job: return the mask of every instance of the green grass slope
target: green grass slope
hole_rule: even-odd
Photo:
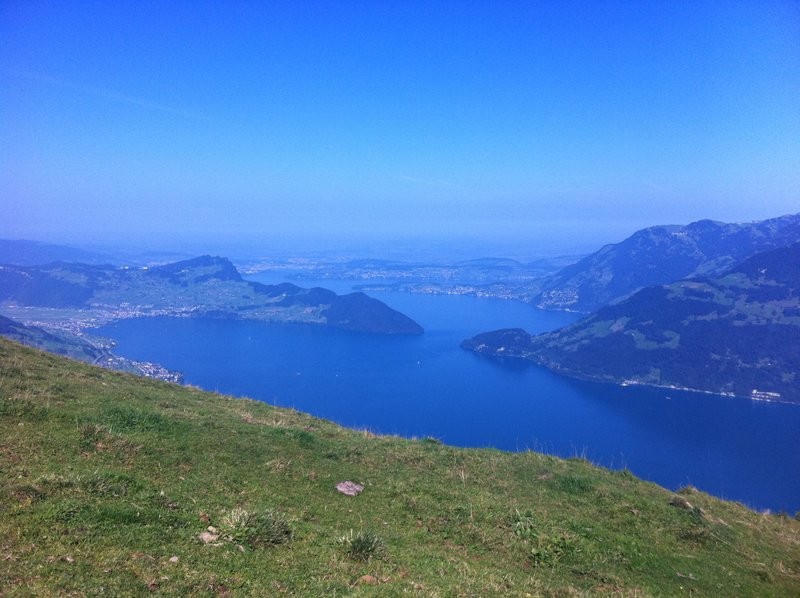
[[[432,440],[409,440],[354,431],[292,411],[104,370],[42,353],[0,338],[0,595],[265,595],[572,596],[602,594],[641,596],[787,596],[800,594],[800,523],[787,517],[761,514],[689,489],[677,495],[624,472],[610,472],[578,459],[563,460],[538,454],[450,448]],[[346,479],[365,485],[362,494],[352,497],[337,493],[335,484]]]

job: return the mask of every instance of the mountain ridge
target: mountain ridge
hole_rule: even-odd
[[[800,240],[800,214],[793,214],[751,223],[726,223],[709,220],[701,220],[685,225],[659,225],[639,230],[621,242],[607,245],[590,255],[535,284],[532,302],[542,309],[567,309],[572,311],[589,312],[629,296],[640,288],[696,276],[720,274],[751,255],[784,246]]]
[[[480,334],[463,342],[461,347],[490,356],[528,360],[568,376],[603,382],[662,386],[762,399],[800,403],[800,294],[800,247],[799,243],[755,255],[717,277],[701,277],[643,289],[623,301],[604,307],[575,323],[556,331],[534,336],[520,329],[506,329]]]
[[[0,239],[0,263],[24,266],[41,265],[57,262],[75,262],[95,264],[107,264],[115,261],[111,255],[107,253],[74,247],[21,239]]]

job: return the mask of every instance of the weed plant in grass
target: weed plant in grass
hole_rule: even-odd
[[[626,596],[800,596],[800,521],[752,511],[740,504],[721,501],[688,487],[677,494],[637,479],[628,472],[611,472],[579,459],[564,460],[540,454],[457,449],[429,439],[418,441],[360,433],[290,410],[102,370],[0,341],[0,595],[262,595],[572,596],[606,594]],[[340,480],[359,480],[365,490],[354,498],[334,490]]]
[[[366,562],[374,558],[381,558],[385,556],[386,550],[383,540],[373,532],[369,531],[361,531],[355,532],[351,529],[348,533],[340,538],[338,543],[343,547],[346,555],[350,558],[356,561]]]
[[[288,522],[283,514],[272,510],[254,512],[239,508],[234,508],[222,519],[222,531],[226,539],[238,545],[256,548],[282,544],[289,541],[293,535]]]

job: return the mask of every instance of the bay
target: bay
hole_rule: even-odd
[[[504,327],[522,327],[532,333],[555,329],[577,319],[576,314],[542,311],[518,302],[460,296],[384,292],[372,295],[416,320],[426,329],[423,336],[395,337],[347,332],[311,326],[210,319],[150,318],[118,321],[97,331],[118,341],[118,355],[153,362],[184,372],[186,382],[202,388],[297,409],[354,428],[409,437],[435,437],[448,444],[467,447],[491,447],[512,451],[535,450],[566,457],[583,457],[603,466],[630,469],[635,475],[673,489],[689,484],[724,498],[740,501],[754,508],[793,513],[800,510],[800,457],[796,448],[800,419],[800,407],[668,390],[604,385],[571,380],[534,365],[497,363],[461,349],[458,343],[479,332]],[[319,286],[336,286],[337,292],[347,292],[350,283],[319,281]],[[312,286],[318,281],[303,281],[301,286]]]

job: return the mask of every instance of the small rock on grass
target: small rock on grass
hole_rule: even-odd
[[[336,488],[339,492],[348,496],[356,496],[362,492],[364,488],[363,484],[359,484],[348,480],[336,484]]]
[[[219,533],[217,529],[212,526],[209,526],[206,531],[204,531],[199,534],[199,538],[202,542],[207,544],[212,543],[217,541],[219,537]]]

